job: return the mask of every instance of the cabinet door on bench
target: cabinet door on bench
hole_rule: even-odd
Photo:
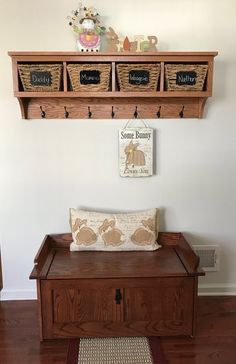
[[[123,316],[123,305],[115,305],[116,288],[112,288],[96,287],[96,283],[94,288],[83,284],[81,285],[77,282],[70,283],[70,281],[44,281],[41,288],[42,304],[43,338],[46,339],[60,337],[86,336],[94,334],[99,334],[104,325],[108,325],[121,320]]]
[[[76,322],[101,321],[108,321],[113,319],[112,304],[113,296],[111,290],[104,289],[100,290],[94,289],[81,289],[70,288],[66,289],[57,289],[53,290],[53,315],[55,323]]]
[[[194,277],[164,278],[136,279],[118,281],[93,279],[85,281],[73,280],[47,280],[41,282],[41,297],[42,317],[43,339],[75,337],[106,336],[125,336],[156,335],[160,336],[175,335],[192,335],[193,331],[194,299],[194,293],[195,281]]]
[[[125,300],[124,303],[124,321],[135,330],[144,330],[150,335],[191,335],[192,333],[193,317],[194,279],[190,277],[186,278],[164,278],[152,280],[153,285],[149,282],[148,286],[129,288],[125,288],[124,293]]]

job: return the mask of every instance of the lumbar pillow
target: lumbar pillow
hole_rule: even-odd
[[[70,222],[73,240],[70,246],[70,251],[87,250],[104,250],[111,251],[120,250],[148,250],[150,251],[158,249],[160,246],[157,242],[159,227],[159,209],[151,209],[139,212],[127,213],[104,213],[81,210],[70,208]]]

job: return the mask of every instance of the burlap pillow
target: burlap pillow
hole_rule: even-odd
[[[70,246],[70,251],[87,250],[117,251],[130,250],[145,250],[152,251],[157,249],[160,247],[157,242],[157,238],[159,229],[159,209],[152,209],[140,212],[124,213],[110,213],[112,214],[81,210],[70,208],[70,222],[73,239],[73,241]]]

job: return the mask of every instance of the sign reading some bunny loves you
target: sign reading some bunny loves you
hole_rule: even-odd
[[[144,177],[153,175],[153,129],[147,127],[143,128],[125,128],[119,130],[119,156],[120,172],[120,176],[125,177]]]

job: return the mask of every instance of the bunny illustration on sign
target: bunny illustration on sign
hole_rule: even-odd
[[[154,235],[155,229],[155,220],[150,218],[146,220],[142,220],[141,222],[144,227],[139,228],[132,234],[131,239],[134,244],[139,245],[148,245],[152,243]]]
[[[77,235],[76,236],[76,241],[78,245],[84,245],[88,246],[94,244],[97,240],[97,236],[93,230],[89,227],[87,227],[87,219],[84,219],[82,220],[78,218],[75,221],[74,225],[72,227],[72,232],[75,233],[78,231]]]
[[[109,221],[108,219],[105,219],[103,223],[99,228],[99,233],[102,237],[103,241],[104,241],[105,245],[119,246],[119,245],[123,244],[123,241],[121,239],[121,237],[123,234],[121,230],[115,227],[115,221],[114,219]]]
[[[137,166],[144,166],[145,164],[145,156],[143,151],[136,148],[139,146],[139,143],[133,143],[131,140],[130,143],[126,146],[124,151],[126,155],[126,161],[125,165],[126,171],[128,168],[130,164],[132,167]]]
[[[139,122],[142,121],[145,127],[141,128],[137,127],[132,128],[128,126],[131,120],[128,121],[125,128],[119,129],[119,171],[121,177],[147,177],[153,175],[153,129],[148,127],[146,123],[141,118]]]

